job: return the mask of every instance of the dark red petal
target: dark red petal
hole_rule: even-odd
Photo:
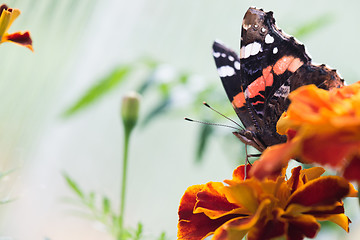
[[[299,167],[294,168],[291,170],[292,174],[291,177],[288,182],[288,185],[291,189],[291,194],[297,189],[299,184],[300,178],[300,176],[301,166],[297,166]]]
[[[189,220],[193,214],[193,212],[196,202],[196,196],[198,192],[202,190],[205,186],[206,185],[196,185],[189,187],[185,192],[180,202],[179,211],[178,209],[179,220]]]
[[[305,212],[302,214],[306,214],[321,218],[323,218],[327,216],[328,215],[339,214],[344,213],[344,209],[343,205],[335,206],[331,205],[333,206],[329,206],[329,208],[325,210],[313,210]]]
[[[360,182],[360,156],[358,155],[356,155],[356,156],[352,158],[350,162],[346,167],[344,171],[343,175],[346,179]]]
[[[30,36],[30,34],[27,30],[27,32],[23,33],[18,32],[7,35],[6,34],[6,39],[9,41],[19,44],[28,48],[31,50],[33,50],[32,47],[32,40]]]
[[[288,224],[287,240],[301,240],[305,238],[303,237],[313,238],[315,237],[317,233],[320,229],[320,225],[314,218],[313,220],[307,219],[305,219],[309,217],[304,217],[307,215],[303,215],[300,217],[288,219],[289,226]]]
[[[248,240],[265,240],[272,239],[278,237],[279,237],[285,234],[285,228],[286,224],[276,219],[275,219],[268,221],[265,225],[261,226],[261,223],[259,223],[252,228],[249,232],[248,236]]]
[[[231,203],[229,202],[223,193],[218,192],[218,190],[214,188],[213,184],[210,181],[197,195],[197,199],[196,208],[200,207],[215,211],[224,212],[230,211],[234,209],[239,208],[239,206]]]
[[[235,218],[240,216],[238,215],[227,215],[223,217],[216,219],[211,219],[203,213],[199,213],[195,214],[193,212],[195,205],[197,201],[197,194],[201,191],[207,186],[203,185],[196,185],[188,188],[182,198],[180,202],[179,210],[178,212],[179,216],[178,231],[178,239],[193,240],[199,240],[214,232],[218,228],[222,225],[229,220]]]
[[[309,182],[298,189],[294,193],[290,198],[287,205],[288,206],[295,203],[305,206],[328,205],[334,204],[335,202],[339,201],[348,194],[349,190],[349,182],[345,179],[340,177],[332,176],[326,176],[314,180]]]
[[[179,221],[178,226],[178,239],[191,240],[199,240],[211,234],[222,225],[231,219],[239,217],[238,215],[227,215],[223,217],[216,219],[209,219],[206,215],[202,213],[193,214],[188,221],[183,220]]]

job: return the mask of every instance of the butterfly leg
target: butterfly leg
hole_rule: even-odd
[[[248,155],[247,146],[249,145],[245,144],[245,153],[246,157],[244,169],[244,180],[246,180],[247,176],[247,164],[250,163],[248,157],[250,156]]]

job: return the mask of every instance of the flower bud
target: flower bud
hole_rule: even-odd
[[[125,131],[130,132],[135,126],[137,122],[138,116],[140,99],[140,95],[138,93],[134,92],[129,92],[122,100],[121,114],[125,130]]]

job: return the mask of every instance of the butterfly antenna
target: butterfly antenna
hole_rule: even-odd
[[[204,105],[215,112],[227,119],[237,125],[240,129],[244,130],[244,128],[235,121],[232,119],[226,116],[210,106],[208,103],[204,102],[203,103]]]
[[[194,122],[207,125],[218,126],[230,128],[234,129],[238,131],[239,129],[232,126],[230,126],[222,124],[212,123],[201,121],[195,120],[185,117],[184,119],[187,121]]]

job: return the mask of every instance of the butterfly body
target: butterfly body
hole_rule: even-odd
[[[290,102],[287,98],[290,92],[303,85],[314,84],[323,89],[329,89],[343,86],[343,81],[334,70],[329,69],[324,65],[316,66],[311,63],[311,59],[306,52],[303,45],[277,28],[272,12],[265,12],[261,9],[249,8],[244,17],[242,25],[240,51],[240,55],[218,42],[213,43],[213,54],[219,74],[228,97],[234,109],[245,128],[234,133],[241,141],[254,147],[261,152],[269,146],[285,142],[286,136],[278,134],[276,130],[276,124],[281,115],[288,107]]]

